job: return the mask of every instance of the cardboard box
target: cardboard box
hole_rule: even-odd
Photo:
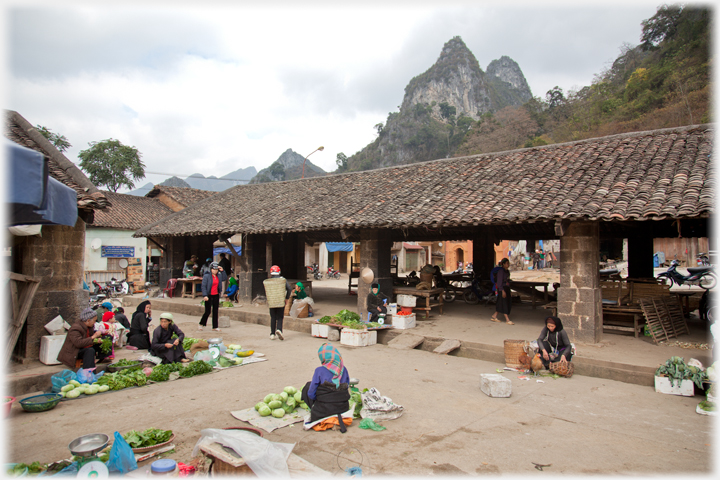
[[[41,362],[47,365],[56,365],[61,363],[56,359],[66,338],[66,335],[48,335],[41,337],[41,341],[39,357]]]
[[[512,382],[507,378],[500,374],[480,374],[480,388],[482,392],[491,397],[502,398],[511,397]]]
[[[416,327],[416,317],[415,313],[410,315],[405,315],[401,316],[395,315],[392,316],[392,327],[399,329],[407,329]]]
[[[375,345],[377,342],[377,330],[368,331],[346,328],[342,328],[340,335],[340,343],[344,345],[355,346],[366,346]]]
[[[416,297],[412,295],[397,294],[397,305],[399,306],[410,307],[415,307],[416,305]]]
[[[140,265],[142,264],[141,258],[133,257],[135,258],[127,258],[128,264],[129,266]]]
[[[673,381],[674,385],[670,386],[670,381],[668,377],[663,377],[655,376],[655,391],[659,393],[686,396],[694,396],[694,383],[690,380],[682,380],[680,383],[677,379]]]

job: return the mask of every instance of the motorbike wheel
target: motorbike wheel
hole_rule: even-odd
[[[341,274],[338,272],[336,272],[333,276],[334,279],[339,279],[341,278]]]
[[[699,280],[699,286],[707,290],[713,289],[717,284],[717,279],[714,274],[708,273],[704,274]]]
[[[444,303],[451,303],[455,301],[456,297],[456,293],[453,291],[449,290],[445,290],[443,297]]]
[[[470,290],[466,292],[465,292],[463,296],[465,302],[469,304],[475,305],[479,303],[480,298],[476,295],[474,291]]]

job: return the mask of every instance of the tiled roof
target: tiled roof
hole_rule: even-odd
[[[173,213],[173,211],[161,202],[154,198],[109,192],[102,192],[111,202],[112,206],[100,211],[95,212],[92,227],[98,227],[113,228],[131,230],[136,230],[159,220]]]
[[[373,228],[440,227],[526,223],[559,219],[630,220],[706,217],[713,212],[714,177],[710,170],[714,125],[696,126],[623,134],[568,143],[421,163],[361,172],[282,182],[236,186],[138,231],[136,235],[174,236],[241,233],[249,234]]]
[[[144,196],[152,198],[159,195],[160,193],[164,193],[179,203],[186,207],[217,194],[218,192],[185,187],[172,187],[160,185],[155,185],[152,190]]]
[[[49,141],[41,134],[23,117],[15,111],[6,111],[6,123],[5,136],[12,141],[22,146],[30,148],[41,153],[48,159],[49,173],[53,178],[74,189],[77,193],[78,208],[89,210],[103,209],[110,205],[107,199],[76,165],[69,160]]]

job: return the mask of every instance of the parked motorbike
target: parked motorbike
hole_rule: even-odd
[[[328,279],[332,278],[336,279],[340,279],[341,274],[340,273],[340,272],[335,270],[331,267],[328,267],[328,272],[327,270],[326,276]]]
[[[709,257],[710,256],[706,253],[698,253],[696,258],[698,266],[709,266],[711,265]]]
[[[687,268],[689,275],[685,276],[677,271],[679,264],[678,260],[673,260],[667,271],[659,274],[658,278],[666,279],[665,282],[669,281],[671,286],[675,284],[679,286],[684,285],[696,285],[708,290],[714,288],[717,284],[717,279],[712,266],[692,267]]]
[[[112,296],[123,295],[127,295],[129,292],[129,285],[126,278],[121,281],[117,281],[117,279],[113,277],[110,282],[106,282],[106,286],[109,290]]]
[[[491,303],[496,303],[497,299],[497,295],[492,290],[492,283],[488,281],[482,281],[478,278],[475,278],[472,283],[469,289],[464,293],[463,298],[467,304],[478,304],[482,299],[486,304]]]
[[[317,264],[313,263],[312,265],[306,267],[313,276],[314,280],[322,280],[323,277],[319,270],[319,266]]]
[[[111,292],[109,288],[101,286],[96,280],[92,280],[93,286],[94,284],[95,289],[93,293],[95,295],[103,294],[106,298],[107,297],[111,296]]]

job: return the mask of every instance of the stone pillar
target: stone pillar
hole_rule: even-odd
[[[489,280],[490,276],[490,272],[495,265],[495,251],[493,241],[486,231],[479,234],[474,236],[472,240],[473,250],[473,268],[476,276],[483,280]]]
[[[39,278],[40,283],[32,302],[23,332],[14,351],[15,359],[22,363],[39,358],[41,336],[49,334],[43,326],[59,315],[71,325],[78,320],[80,312],[89,306],[88,292],[82,288],[84,268],[85,222],[78,217],[75,227],[61,226],[42,226],[42,237],[34,236],[22,237],[13,248],[13,256],[19,256],[14,261],[14,270],[21,274]]]
[[[373,283],[378,283],[380,287],[380,291],[388,297],[390,302],[392,299],[393,280],[390,272],[392,242],[386,232],[374,229],[372,230],[362,230],[360,244],[360,267],[361,271],[368,266],[374,273],[374,278]],[[366,300],[371,288],[371,284],[367,284],[359,278],[358,283],[358,296],[357,300],[358,312],[362,318],[367,318],[367,307]]]
[[[263,283],[264,279],[268,278],[268,272],[266,269],[266,251],[267,239],[265,235],[247,235],[243,247],[241,260],[238,264],[239,269],[236,273],[239,277],[238,285],[239,291],[239,298],[244,302],[250,302],[257,295],[265,295]]]
[[[645,236],[635,236],[628,238],[628,277],[633,278],[654,278],[653,256],[654,252],[653,250],[654,246],[653,237],[649,235]]]
[[[561,250],[560,273],[561,285],[558,291],[558,315],[567,331],[571,341],[590,343],[597,343],[601,340],[602,332],[602,312],[601,303],[602,297],[599,285],[599,224],[595,222],[574,222],[569,224],[561,238],[560,246]]]

